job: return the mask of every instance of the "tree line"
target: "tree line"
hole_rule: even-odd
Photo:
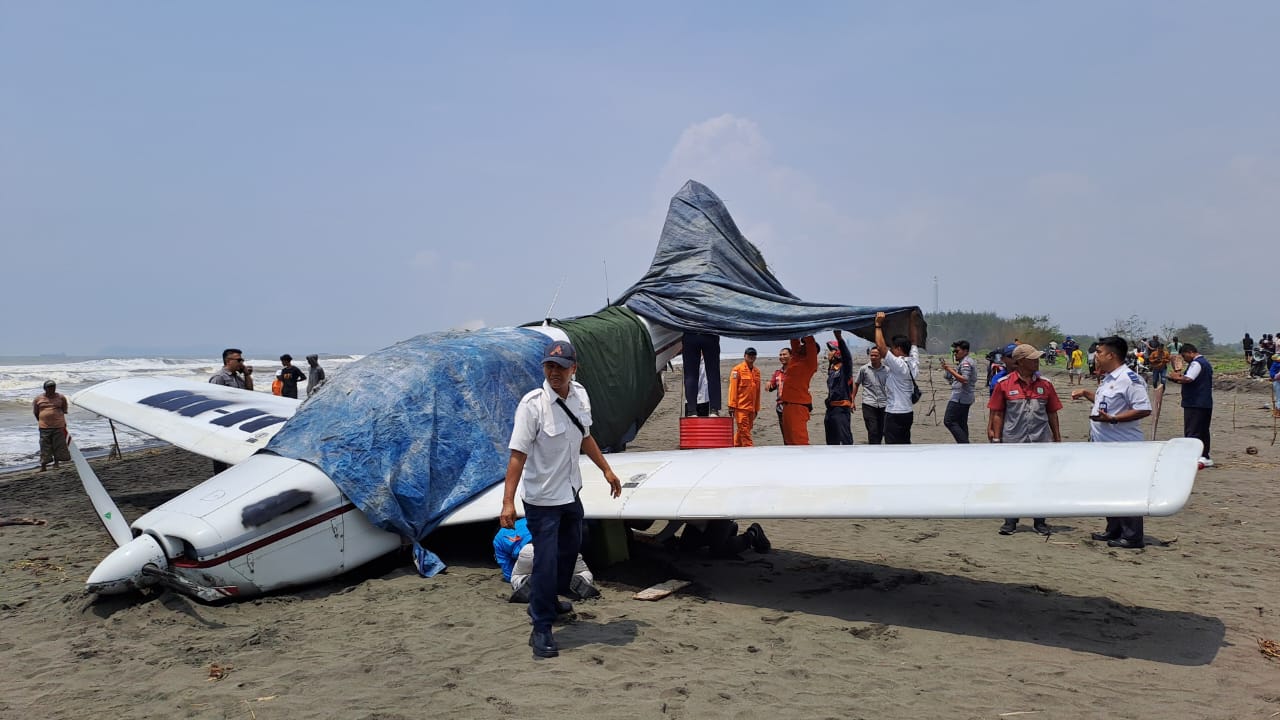
[[[964,339],[970,342],[972,351],[981,354],[989,350],[1002,347],[1015,339],[1043,349],[1051,340],[1061,343],[1064,336],[1069,334],[1085,348],[1098,337],[1116,334],[1129,341],[1158,335],[1166,344],[1174,336],[1182,342],[1194,343],[1202,352],[1235,352],[1235,346],[1216,346],[1211,332],[1203,324],[1193,323],[1180,327],[1163,326],[1155,327],[1135,315],[1125,318],[1118,318],[1095,333],[1065,333],[1046,315],[1018,315],[1008,318],[989,312],[961,311],[948,311],[930,314],[926,317],[929,337],[925,352],[946,353],[954,340]]]

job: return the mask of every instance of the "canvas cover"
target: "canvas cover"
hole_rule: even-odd
[[[707,187],[690,179],[672,199],[652,265],[646,275],[616,301],[645,318],[674,329],[756,340],[785,340],[839,328],[874,342],[874,315],[880,311],[886,312],[886,335],[908,335],[908,323],[916,324],[918,345],[924,346],[927,328],[917,306],[849,306],[805,302],[785,289],[769,269],[760,251],[742,235],[722,201]]]
[[[593,423],[589,431],[604,451],[620,451],[633,439],[644,422],[662,399],[663,387],[660,376],[654,364],[654,350],[650,334],[633,312],[622,307],[609,307],[598,313],[569,320],[553,321],[552,325],[565,331],[578,353],[578,370],[576,378],[586,389],[591,399]]]

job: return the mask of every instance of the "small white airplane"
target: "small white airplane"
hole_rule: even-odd
[[[1164,442],[1055,444],[768,447],[612,454],[609,462],[625,484],[621,498],[614,500],[595,465],[584,460],[582,499],[587,517],[629,520],[739,518],[972,518],[1170,515],[1184,507],[1192,488],[1201,446],[1197,440],[1177,439]],[[127,524],[73,442],[73,458],[91,500],[118,547],[88,577],[87,590],[102,594],[120,593],[159,584],[207,601],[246,597],[336,576],[401,547],[402,536],[374,526],[315,464],[258,451],[298,406],[294,400],[184,380],[138,378],[109,381],[77,393],[75,404],[232,467]],[[501,508],[501,477],[494,486],[447,515],[440,526],[495,520]]]
[[[392,484],[406,477],[413,495],[425,462],[442,450],[433,429],[420,435],[377,416],[353,426],[324,413],[373,390],[350,379],[381,357],[393,358],[375,377],[397,398],[422,390],[410,373],[418,360],[446,365],[464,394],[481,395],[472,409],[485,417],[461,422],[465,430],[489,422],[468,440],[493,456],[504,450],[516,399],[541,381],[526,373],[514,399],[487,401],[481,390],[512,381],[515,371],[474,369],[470,358],[449,355],[453,334],[415,338],[412,354],[397,345],[353,363],[304,404],[291,399],[186,380],[130,377],[101,383],[72,396],[76,405],[231,467],[127,524],[73,441],[72,458],[100,518],[118,546],[89,575],[87,590],[110,595],[161,585],[206,601],[242,598],[332,577],[399,548],[408,538],[386,519],[401,495],[368,493],[348,476],[367,472]],[[835,518],[976,518],[1171,515],[1184,507],[1193,485],[1201,445],[1195,439],[1146,443],[768,447],[611,454],[610,463],[625,485],[616,500],[592,463],[584,460],[582,501],[588,518],[632,520]],[[691,182],[674,198],[663,240],[646,280],[663,282],[664,269],[686,261],[702,242],[715,262],[696,261],[698,273],[717,273],[710,283],[699,285],[694,273],[673,272],[678,305],[666,306],[651,293],[632,306],[638,346],[651,358],[654,377],[680,351],[680,327],[699,323],[685,312],[728,296],[730,305],[712,311],[727,318],[722,334],[748,337],[793,308],[807,324],[790,324],[774,336],[803,335],[824,327],[866,332],[867,310],[803,303],[782,288],[709,190]],[[426,529],[496,519],[502,506],[501,469],[460,490],[448,486],[452,478],[432,478],[448,501]],[[533,349],[510,364],[537,373],[543,348],[552,340],[572,339],[580,355],[620,349],[546,325],[493,332]],[[396,453],[391,464],[379,457],[343,464],[370,442],[390,444]],[[918,308],[892,308],[900,328],[916,321]],[[424,410],[432,422],[460,415],[457,407]],[[594,372],[615,372],[610,362],[598,362]],[[595,406],[604,405],[588,382]],[[743,321],[752,311],[764,320]],[[642,422],[652,404],[633,419]],[[415,405],[399,415],[423,410]]]

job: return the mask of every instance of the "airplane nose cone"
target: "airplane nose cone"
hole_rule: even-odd
[[[103,594],[116,594],[139,588],[153,583],[155,579],[144,577],[143,568],[149,565],[153,565],[162,570],[168,567],[167,559],[163,550],[157,541],[150,535],[143,534],[118,548],[106,557],[95,569],[88,578],[86,585],[88,591]]]

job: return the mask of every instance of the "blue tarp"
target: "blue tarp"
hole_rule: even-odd
[[[507,447],[519,398],[542,384],[541,359],[549,341],[546,336],[524,328],[424,334],[372,354],[336,373],[316,395],[307,401],[270,442],[266,450],[317,465],[377,527],[417,540],[414,553],[420,573],[429,576],[444,568],[443,563],[419,543],[450,512],[504,478],[509,452]]]
[[[759,250],[742,235],[720,198],[705,186],[690,179],[672,199],[653,262],[647,274],[615,302],[648,319],[673,329],[757,340],[784,340],[840,328],[874,342],[874,316],[879,310],[887,313],[886,333],[910,336],[908,324],[916,323],[918,345],[924,346],[926,327],[917,306],[860,307],[807,302],[788,292],[771,272]]]

